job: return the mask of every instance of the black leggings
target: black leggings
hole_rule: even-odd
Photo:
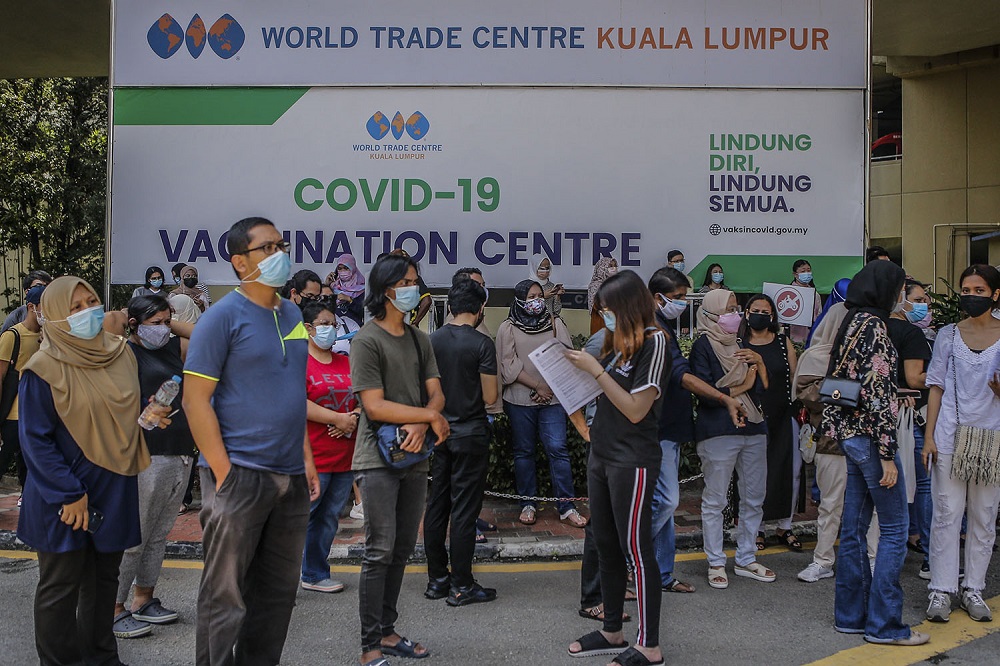
[[[18,420],[5,420],[0,427],[0,439],[2,439],[2,447],[0,447],[0,476],[6,474],[12,460],[16,459],[17,475],[22,490],[26,481],[27,470],[23,454],[20,449],[18,425]]]
[[[637,598],[638,644],[650,648],[659,646],[658,631],[660,622],[661,592],[660,573],[657,565],[651,531],[653,494],[657,479],[658,468],[615,467],[605,464],[592,455],[589,462],[588,480],[592,523],[600,561],[600,578],[605,617],[604,630],[611,633],[621,631],[623,606],[629,567],[634,573]]]

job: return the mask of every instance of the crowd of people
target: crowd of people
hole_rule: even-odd
[[[810,584],[835,576],[834,627],[875,643],[918,646],[929,639],[903,623],[900,574],[907,550],[918,552],[929,587],[928,619],[948,622],[953,596],[974,621],[993,619],[982,596],[1000,501],[1000,317],[1000,272],[991,266],[971,265],[958,282],[963,320],[934,328],[926,289],[875,247],[857,275],[839,280],[824,304],[817,298],[814,326],[785,330],[768,295],[740,299],[726,287],[721,265],[706,270],[694,344],[686,357],[674,333],[693,287],[679,249],[646,282],[608,256],[598,261],[587,295],[593,335],[582,350],[574,350],[549,257],[535,256],[494,339],[484,320],[489,291],[481,269],[461,268],[451,280],[445,324],[429,336],[416,327],[432,306],[416,262],[401,249],[379,257],[366,276],[347,253],[324,279],[309,269],[292,274],[287,245],[272,222],[255,216],[235,223],[227,234],[227,249],[240,286],[215,304],[193,265],[172,266],[173,290],[165,289],[165,271],[152,265],[124,310],[107,311],[95,290],[81,278],[30,271],[23,281],[24,305],[9,316],[0,340],[2,468],[16,460],[23,495],[17,535],[39,553],[39,580],[34,603],[35,642],[41,664],[118,663],[116,639],[142,636],[182,615],[155,595],[168,533],[197,469],[202,493],[204,564],[196,610],[196,664],[279,663],[298,591],[340,593],[346,586],[333,578],[327,556],[353,492],[352,514],[365,520],[365,549],[358,585],[361,665],[386,666],[390,657],[428,658],[429,648],[404,636],[397,602],[422,521],[428,572],[424,597],[458,607],[497,600],[498,591],[475,580],[472,565],[489,463],[491,422],[501,412],[509,419],[521,524],[537,521],[536,447],[546,450],[560,521],[585,532],[579,615],[603,624],[567,646],[571,657],[611,655],[619,666],[664,664],[658,636],[662,593],[695,593],[695,585],[674,578],[674,512],[679,503],[680,445],[694,441],[705,477],[701,504],[708,586],[721,591],[731,585],[723,535],[728,507],[738,512],[734,575],[769,584],[777,575],[756,559],[770,535],[791,550],[803,550],[791,524],[808,490],[802,462],[814,462],[819,511],[816,550],[798,578]],[[572,365],[593,376],[603,393],[583,411],[568,416],[530,354],[555,338]],[[589,519],[579,512],[567,445],[570,426],[588,443]],[[623,632],[626,598],[636,600],[637,636],[631,645]],[[814,285],[808,260],[792,265],[791,284]],[[181,389],[173,401],[161,396],[178,379]]]

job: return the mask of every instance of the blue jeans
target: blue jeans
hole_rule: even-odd
[[[352,487],[354,476],[351,471],[332,473],[319,473],[320,497],[311,503],[302,561],[301,580],[308,583],[316,583],[330,578],[329,558],[331,546],[339,526],[339,515],[346,502]]]
[[[675,552],[675,536],[674,513],[679,504],[679,443],[661,439],[660,443],[662,454],[661,465],[654,492],[652,504],[652,533],[658,567],[660,571],[662,586],[673,584],[672,572],[674,568]]]
[[[566,414],[561,405],[544,405],[522,406],[504,402],[511,425],[515,480],[517,493],[524,496],[537,496],[537,482],[535,456],[536,444],[540,438],[548,458],[554,494],[558,497],[566,498],[575,496],[573,480],[567,445]],[[575,507],[571,501],[562,501],[557,503],[558,512],[563,513]],[[535,501],[523,500],[520,506],[537,506]]]
[[[846,455],[848,474],[837,563],[835,605],[835,628],[846,633],[863,633],[869,642],[889,642],[910,637],[910,627],[902,622],[903,593],[899,580],[906,552],[908,517],[905,484],[897,455],[896,464],[899,475],[896,484],[889,489],[879,485],[883,472],[877,443],[867,437],[852,437],[840,443]],[[872,575],[867,554],[866,534],[871,522],[873,509],[877,510],[880,529],[880,535],[874,571]]]
[[[919,535],[920,542],[926,552],[929,552],[930,528],[932,517],[931,479],[922,461],[925,434],[924,427],[914,425],[914,435],[915,445],[914,449],[915,463],[915,492],[914,501],[909,507],[909,535]],[[928,555],[924,554],[924,563],[928,562]]]

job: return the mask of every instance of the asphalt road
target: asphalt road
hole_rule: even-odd
[[[778,573],[778,581],[768,585],[732,576],[728,591],[710,590],[705,581],[705,564],[698,554],[682,555],[692,559],[678,563],[677,577],[695,584],[699,590],[694,595],[664,594],[660,638],[669,664],[717,666],[752,664],[806,664],[833,656],[823,664],[880,664],[936,663],[985,665],[1000,663],[1000,634],[987,634],[994,624],[972,625],[973,634],[960,628],[966,614],[956,610],[952,624],[931,626],[943,654],[917,653],[914,648],[868,647],[859,637],[837,634],[832,628],[833,579],[809,585],[796,581],[795,574],[811,560],[808,553],[797,554],[771,549],[761,559]],[[565,652],[569,642],[600,625],[578,617],[579,573],[574,562],[523,565],[544,570],[519,570],[516,565],[494,565],[476,575],[482,583],[499,589],[497,602],[457,609],[421,597],[427,576],[417,571],[406,576],[401,597],[399,631],[431,648],[430,666],[486,664],[606,664],[604,658],[570,659]],[[351,571],[335,575],[347,584],[347,591],[336,596],[300,591],[282,661],[285,665],[357,664],[359,637],[357,609],[357,573]],[[179,623],[158,628],[150,637],[119,642],[122,660],[133,665],[184,665],[193,663],[195,602],[200,569],[166,567],[156,592],[165,604],[182,612]],[[18,665],[36,663],[32,627],[32,602],[38,567],[34,560],[0,559],[0,623],[5,633],[0,664]],[[925,583],[916,577],[918,563],[911,558],[904,571],[905,621],[921,623],[926,602]],[[1000,581],[994,565],[985,597],[1000,595]],[[634,638],[634,623],[626,624],[626,637]],[[189,567],[197,564],[183,561],[175,566]]]

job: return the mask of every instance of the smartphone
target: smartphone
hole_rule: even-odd
[[[897,389],[897,393],[900,398],[917,397],[921,397],[921,391],[917,390],[900,388]]]
[[[555,285],[554,284],[553,290],[557,291],[563,289],[563,283],[559,283]]]
[[[87,531],[92,534],[96,533],[103,523],[104,519],[104,514],[99,510],[92,507],[88,507],[89,519]],[[60,506],[57,515],[61,518],[63,510]]]

